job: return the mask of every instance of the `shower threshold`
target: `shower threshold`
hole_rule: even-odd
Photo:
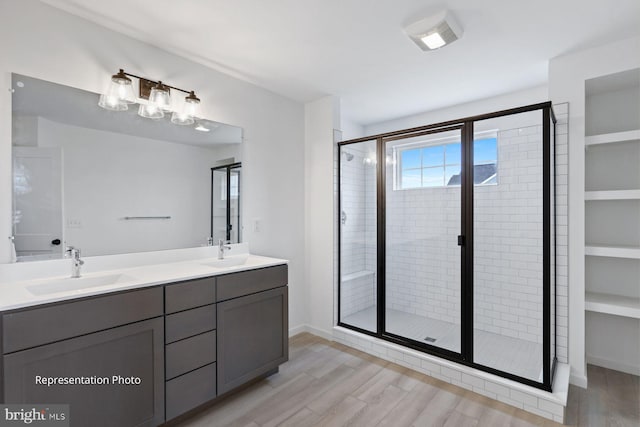
[[[542,344],[503,335],[474,328],[474,363],[512,373],[516,375],[536,381],[542,381]],[[455,352],[460,352],[460,325],[388,308],[386,312],[386,330],[391,333],[441,348]],[[371,331],[376,331],[376,308],[373,306],[342,318],[343,323]],[[425,337],[436,340],[430,343]]]

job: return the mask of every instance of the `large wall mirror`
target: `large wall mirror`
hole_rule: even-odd
[[[81,248],[83,256],[92,256],[195,247],[220,239],[240,241],[240,185],[242,128],[204,119],[189,126],[174,125],[167,119],[154,120],[137,116],[137,107],[126,111],[109,111],[98,107],[98,94],[17,74],[12,74],[13,233],[18,261],[62,258],[66,245]],[[230,175],[222,180],[222,170]],[[219,168],[234,164],[234,168]]]

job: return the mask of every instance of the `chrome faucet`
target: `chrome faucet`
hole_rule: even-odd
[[[224,253],[225,249],[228,250],[232,249],[231,248],[230,246],[225,245],[225,243],[231,243],[228,241],[225,242],[223,239],[219,239],[218,246],[218,259],[220,260],[224,259]]]
[[[214,246],[214,241],[213,237],[209,236],[211,237],[207,237],[207,246]]]
[[[71,278],[78,278],[81,276],[80,271],[81,267],[84,263],[84,261],[80,259],[80,249],[76,248],[72,246],[67,246],[65,252],[65,256],[71,258],[72,262],[72,269]]]

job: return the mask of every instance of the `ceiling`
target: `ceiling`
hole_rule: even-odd
[[[445,2],[429,0],[206,0],[136,0],[43,0],[44,2],[107,27],[243,79],[300,102],[308,102],[325,95],[341,97],[343,113],[357,123],[368,124],[545,84],[549,60],[559,55],[621,39],[640,35],[640,0],[548,0],[526,1],[502,0],[449,0]],[[406,24],[446,8],[453,12],[465,31],[461,39],[439,51],[423,52],[404,34],[402,28]]]

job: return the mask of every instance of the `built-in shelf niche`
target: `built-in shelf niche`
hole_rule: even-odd
[[[593,200],[586,202],[585,217],[585,239],[588,246],[628,246],[640,248],[640,200]]]
[[[586,359],[588,363],[633,374],[640,375],[640,334],[640,319],[624,316],[612,315],[605,313],[587,311],[585,315],[586,345]]]
[[[585,84],[585,136],[589,137],[594,135],[613,134],[623,132],[640,130],[640,83],[640,69],[634,69],[587,80]]]
[[[585,322],[587,362],[635,374],[640,374],[640,92],[640,69],[633,69],[585,81],[585,312]]]
[[[604,144],[589,146],[585,155],[585,191],[639,190],[640,190],[640,140],[637,141],[630,141],[608,144]]]
[[[586,293],[585,309],[589,311],[640,318],[640,284],[637,280],[640,276],[640,259],[629,258],[616,258],[597,256],[588,256],[585,264],[586,268],[585,275],[586,281],[585,285]],[[637,254],[640,258],[640,249]]]

